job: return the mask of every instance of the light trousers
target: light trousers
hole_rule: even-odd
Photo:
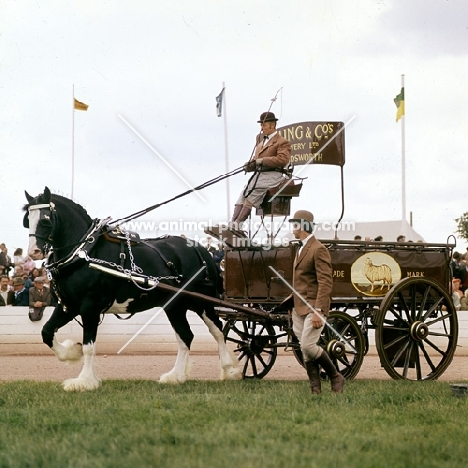
[[[309,313],[306,315],[298,315],[294,309],[292,310],[293,330],[299,341],[305,362],[309,361],[313,361],[317,359],[321,356],[323,349],[318,344],[324,325],[317,329],[312,326],[312,319],[313,313]]]

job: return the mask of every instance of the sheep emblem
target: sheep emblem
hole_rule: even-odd
[[[374,265],[370,258],[366,258],[364,262],[364,273],[366,277],[371,283],[371,288],[370,292],[373,292],[374,288],[374,283],[377,282],[382,281],[382,289],[386,284],[388,291],[392,282],[392,276],[391,269],[388,265],[384,264],[380,265]]]

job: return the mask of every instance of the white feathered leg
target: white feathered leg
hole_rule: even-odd
[[[228,349],[225,342],[223,333],[219,329],[212,320],[208,318],[205,312],[203,312],[202,317],[210,332],[217,342],[220,360],[221,372],[220,380],[238,380],[242,379],[242,372],[237,366],[238,362],[234,355]]]
[[[82,370],[79,376],[74,379],[69,379],[63,382],[63,386],[66,391],[84,391],[97,389],[100,385],[100,379],[97,378],[94,372],[95,343],[91,343],[83,346],[83,353],[84,361]]]
[[[172,370],[166,373],[161,376],[159,382],[167,384],[175,384],[184,383],[189,376],[190,372],[190,350],[182,340],[176,332],[176,338],[178,346],[178,352],[175,364]]]
[[[60,361],[71,362],[76,362],[80,360],[83,356],[82,343],[76,343],[72,340],[68,339],[63,341],[61,344],[54,335],[52,350]]]

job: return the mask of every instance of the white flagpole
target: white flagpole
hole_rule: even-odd
[[[224,130],[225,155],[225,168],[227,174],[229,171],[228,145],[227,119],[226,91],[225,82],[223,82],[222,85],[223,94],[222,95],[222,107]],[[230,213],[231,206],[230,199],[230,191],[229,176],[226,180],[226,188],[227,210],[227,220],[229,221],[231,216]]]
[[[406,180],[405,157],[405,120],[406,106],[406,102],[404,102],[405,110],[401,118],[401,128],[402,150],[401,148],[402,154],[402,221],[406,221]],[[403,90],[405,85],[404,82],[404,73],[401,76],[401,86]],[[406,100],[406,92],[404,91],[404,92]]]
[[[71,171],[71,198],[73,201],[74,197],[74,117],[75,113],[74,94],[74,83],[72,86],[72,150]]]

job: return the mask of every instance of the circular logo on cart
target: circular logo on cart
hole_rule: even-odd
[[[366,296],[383,296],[391,289],[392,285],[401,279],[401,270],[398,264],[390,255],[380,252],[368,252],[356,260],[351,267],[351,281],[355,289]]]

